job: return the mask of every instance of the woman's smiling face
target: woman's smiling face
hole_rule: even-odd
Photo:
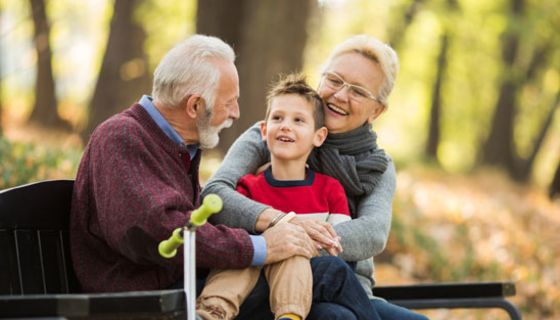
[[[347,132],[357,128],[368,122],[372,122],[385,108],[382,104],[375,100],[366,97],[360,98],[355,95],[350,94],[349,90],[353,90],[347,84],[338,90],[334,89],[326,83],[325,77],[323,77],[319,85],[318,91],[322,98],[326,101],[325,112],[325,124],[330,133],[338,133]],[[373,96],[377,97],[383,81],[383,74],[378,63],[356,52],[348,52],[335,57],[327,67],[326,72],[335,74],[345,82],[365,89],[372,93]]]

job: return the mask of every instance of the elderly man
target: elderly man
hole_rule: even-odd
[[[144,95],[139,102],[101,124],[93,133],[82,158],[75,182],[72,204],[71,223],[71,245],[72,257],[77,277],[84,292],[107,292],[161,289],[168,288],[182,279],[182,259],[180,255],[170,260],[162,259],[157,252],[157,244],[169,236],[174,229],[184,225],[192,210],[199,205],[200,188],[198,178],[198,169],[202,150],[217,146],[220,131],[239,117],[239,84],[232,48],[215,37],[195,35],[180,43],[168,52],[155,70],[152,97]],[[259,235],[250,235],[245,230],[207,224],[197,230],[197,266],[211,268],[236,268],[273,263],[295,255],[310,257],[316,254],[316,249],[303,229],[290,226],[276,226]]]

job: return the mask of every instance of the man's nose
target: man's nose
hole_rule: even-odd
[[[235,120],[239,119],[240,115],[240,110],[239,105],[240,104],[236,103],[235,104],[231,109],[230,114],[230,118],[234,119]]]

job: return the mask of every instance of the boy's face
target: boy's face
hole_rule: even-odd
[[[314,106],[304,98],[296,94],[287,94],[274,97],[270,103],[270,112],[266,122],[261,123],[261,133],[263,138],[267,143],[269,149],[273,157],[282,160],[306,160],[313,147],[317,147],[321,145],[326,137],[328,130],[324,127],[315,130],[315,123],[313,115],[313,110]]]

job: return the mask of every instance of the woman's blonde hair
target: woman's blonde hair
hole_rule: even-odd
[[[323,71],[325,71],[336,57],[349,52],[356,52],[373,61],[378,63],[383,73],[383,79],[378,98],[387,108],[387,99],[393,88],[399,68],[399,61],[396,52],[388,45],[373,37],[363,34],[359,35],[356,35],[349,38],[336,46],[331,53],[324,66]]]

